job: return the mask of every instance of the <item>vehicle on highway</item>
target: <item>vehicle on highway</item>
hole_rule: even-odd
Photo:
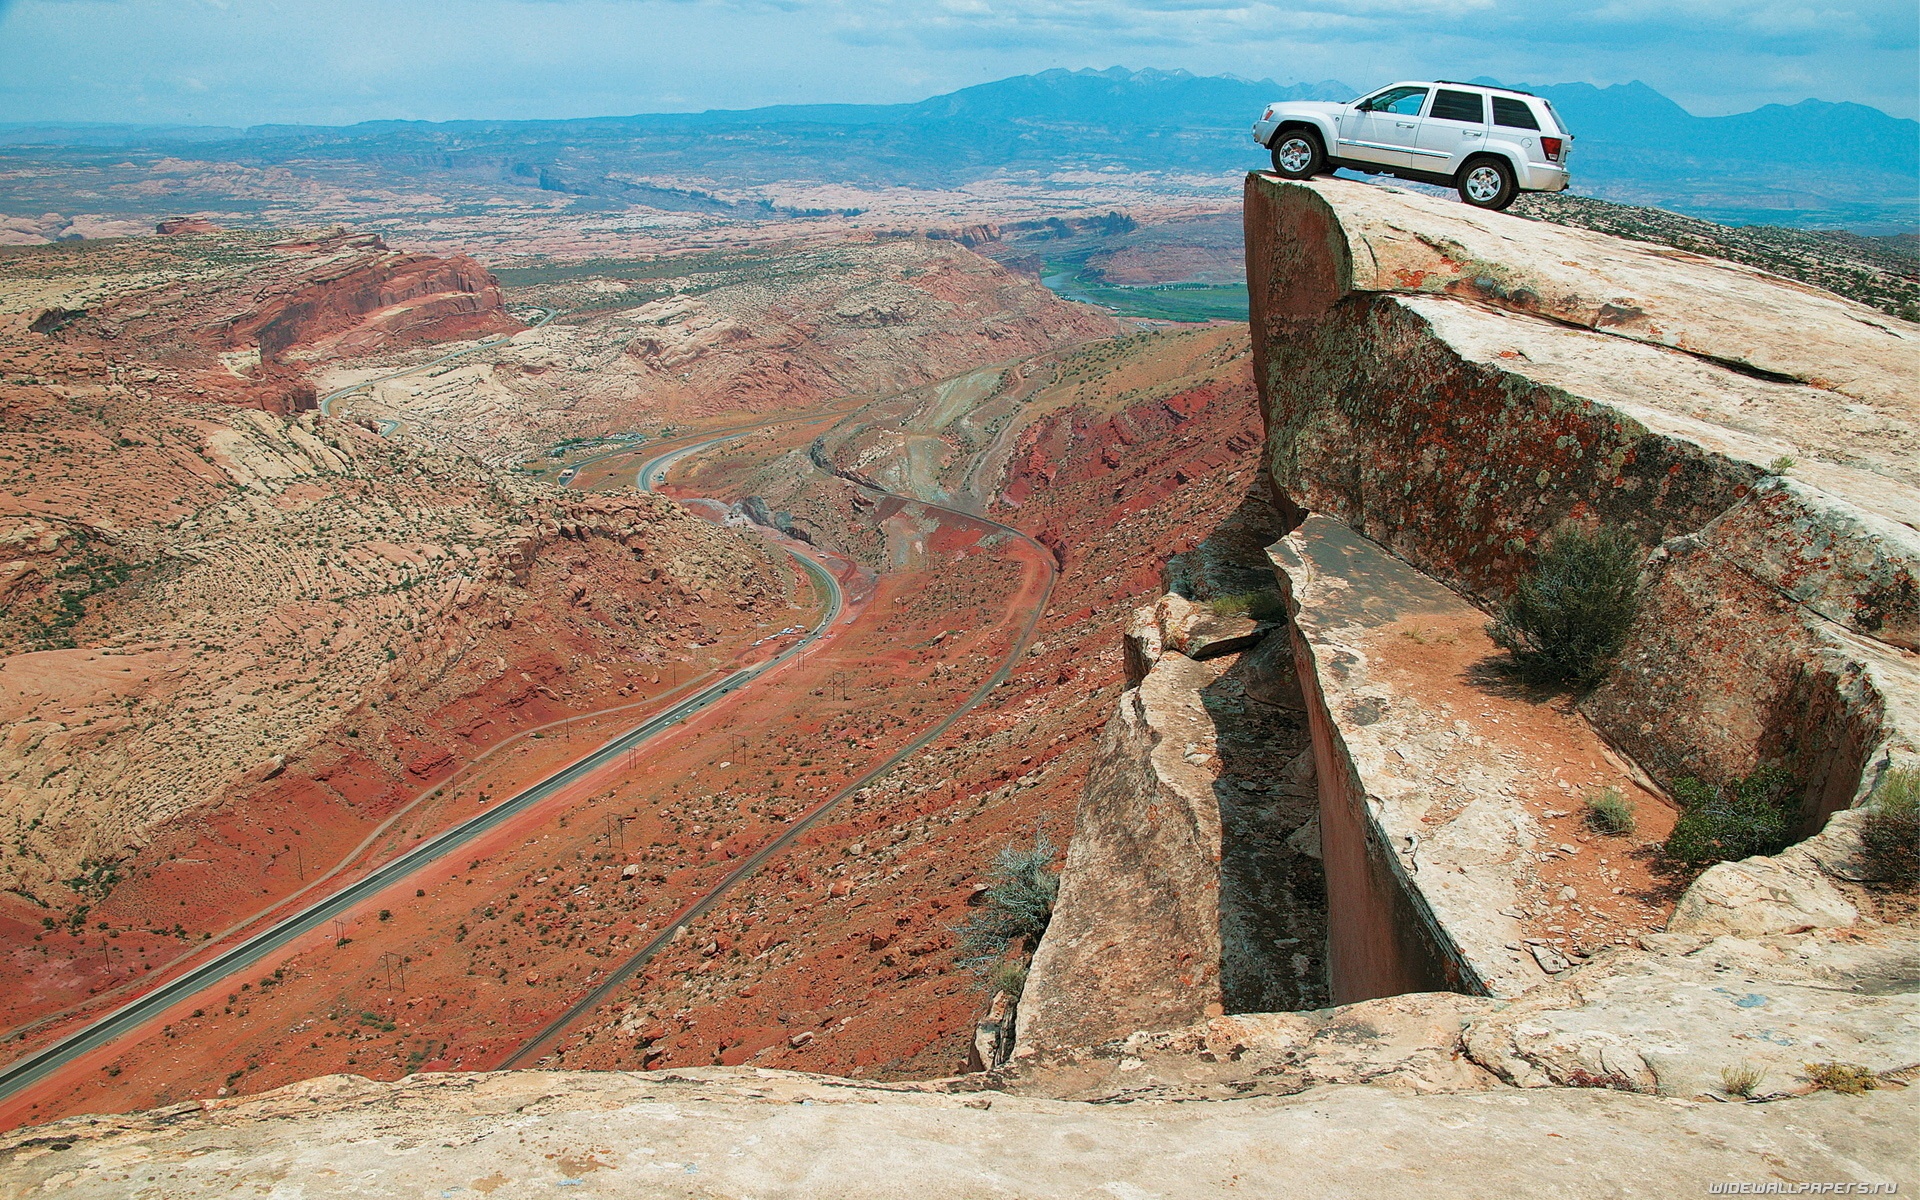
[[[1253,127],[1253,139],[1270,150],[1274,171],[1286,179],[1305,179],[1342,168],[1456,188],[1465,203],[1491,210],[1505,209],[1521,191],[1563,191],[1569,184],[1567,165],[1573,139],[1548,100],[1522,91],[1446,81],[1398,82],[1345,104],[1309,101],[1269,104]]]

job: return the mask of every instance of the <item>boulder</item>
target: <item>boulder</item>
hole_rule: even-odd
[[[1714,864],[1684,892],[1667,927],[1669,932],[1754,937],[1824,928],[1847,928],[1859,921],[1859,912],[1824,874],[1816,857],[1792,849],[1787,854]]]
[[[1839,970],[1821,970],[1819,963],[1832,949],[1831,934],[1765,938],[1757,942],[1725,936],[1683,953],[1613,952],[1472,1021],[1463,1036],[1470,1057],[1509,1082],[1522,1087],[1593,1086],[1688,1098],[1722,1094],[1724,1072],[1745,1066],[1762,1071],[1761,1091],[1807,1092],[1806,1063],[1839,1060],[1882,1072],[1909,1068],[1920,1060],[1920,996],[1909,990],[1920,943],[1911,931],[1893,931],[1876,942],[1846,952]]]

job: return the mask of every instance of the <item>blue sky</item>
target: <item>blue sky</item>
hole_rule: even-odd
[[[1336,78],[1360,88],[1399,77],[1497,77],[1545,82],[1643,80],[1701,115],[1811,98],[1865,102],[1902,117],[1920,116],[1920,11],[1912,0],[1283,0],[1267,4],[1211,0],[913,0],[224,0],[0,0],[0,121],[67,120],[249,124],[265,122],[345,123],[374,118],[561,117],[821,101],[898,102],[1046,67],[1162,67],[1292,81]]]

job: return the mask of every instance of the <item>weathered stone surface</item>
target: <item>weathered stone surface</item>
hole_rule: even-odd
[[[1609,678],[1583,702],[1583,708],[1610,739],[1663,781],[1685,776],[1721,781],[1744,777],[1763,765],[1781,765],[1805,782],[1797,826],[1801,836],[1817,832],[1826,816],[1863,799],[1877,762],[1914,761],[1920,728],[1920,673],[1911,655],[1851,632],[1755,579],[1741,564],[1715,553],[1704,535],[1673,538],[1653,555],[1642,583],[1641,610]]]
[[[1565,879],[1546,864],[1569,862],[1550,823],[1570,817],[1572,779],[1591,791],[1610,785],[1634,796],[1650,820],[1660,801],[1637,787],[1580,717],[1527,699],[1477,669],[1495,652],[1484,632],[1485,616],[1439,584],[1335,521],[1316,515],[1271,548],[1294,618],[1292,636],[1313,736],[1320,800],[1319,837],[1328,872],[1334,998],[1341,1001],[1443,987],[1512,997],[1547,978],[1538,956],[1524,947],[1529,936],[1565,948],[1611,940],[1658,923],[1659,916],[1616,894],[1572,904],[1557,898]]]
[[[1207,760],[1213,753],[1215,730],[1199,694],[1218,677],[1218,668],[1166,653],[1137,688],[1124,693],[1099,742],[1079,808],[1052,921],[1033,959],[1021,1008],[1016,1055],[1035,1048],[1096,1044],[1138,1029],[1179,1027],[1221,1011],[1219,915],[1220,813]]]
[[[1723,1071],[1749,1065],[1764,1072],[1760,1093],[1809,1091],[1804,1069],[1810,1061],[1841,1061],[1879,1072],[1900,1071],[1920,1063],[1920,996],[1914,992],[1920,941],[1909,931],[1890,931],[1889,935],[1847,951],[1838,970],[1816,966],[1835,946],[1825,938],[1719,939],[1684,954],[1650,954],[1628,951],[1608,955],[1469,1023],[1464,1039],[1472,1059],[1520,1087],[1602,1086],[1669,1096],[1700,1097],[1722,1093]]]
[[[1486,607],[1507,596],[1544,537],[1565,521],[1616,525],[1656,547],[1639,621],[1613,676],[1586,708],[1603,733],[1664,781],[1688,774],[1723,782],[1777,764],[1806,780],[1801,833],[1858,800],[1883,764],[1915,761],[1920,681],[1909,653],[1920,618],[1920,402],[1909,382],[1920,375],[1920,328],[1755,270],[1339,180],[1297,186],[1254,175],[1247,186],[1247,233],[1256,369],[1270,426],[1269,472],[1286,498],[1342,522]]]
[[[1756,579],[1827,620],[1905,650],[1920,650],[1920,539],[1914,529],[1788,477],[1772,477],[1759,482],[1749,495],[1703,530],[1701,540],[1719,556],[1737,564]],[[1920,514],[1901,514],[1912,521]]]
[[[1486,212],[1436,197],[1336,180],[1291,185],[1253,175],[1247,192],[1249,228],[1258,219],[1281,236],[1249,254],[1250,281],[1262,291],[1276,270],[1300,278],[1287,311],[1330,305],[1347,292],[1397,292],[1440,295],[1756,369],[1910,412],[1920,345],[1914,326],[1828,293],[1739,264],[1567,227]],[[1309,272],[1298,270],[1301,258],[1319,259]]]
[[[1273,635],[1265,637],[1247,655],[1242,666],[1247,696],[1260,702],[1296,711],[1304,711],[1305,704],[1289,641],[1282,630],[1276,630]]]
[[[1502,1007],[1499,1001],[1450,993],[1416,993],[1320,1010],[1221,1016],[1178,1030],[1137,1033],[1106,1044],[1030,1056],[984,1078],[995,1088],[1025,1095],[1090,1101],[1211,1100],[1293,1094],[1316,1086],[1363,1083],[1417,1093],[1476,1091],[1500,1086],[1500,1079],[1465,1056],[1464,1033],[1471,1022]]]
[[[1169,592],[1155,606],[1155,617],[1165,647],[1197,660],[1245,650],[1258,641],[1264,632],[1259,623],[1243,613],[1217,613],[1206,603],[1195,603]]]
[[[1860,831],[1865,812],[1857,809],[1835,813],[1819,834],[1798,844],[1794,849],[1814,859],[1825,873],[1832,878],[1854,882],[1873,882],[1882,879],[1881,873],[1866,857]]]
[[[1715,864],[1694,881],[1683,896],[1668,924],[1668,932],[1750,937],[1801,932],[1814,928],[1846,928],[1858,922],[1859,912],[1826,876],[1818,860],[1795,847],[1782,855]]]
[[[1151,605],[1135,610],[1123,639],[1124,670],[1127,688],[1137,687],[1161,656],[1165,648],[1156,608]]]
[[[991,1000],[986,1018],[978,1025],[970,1048],[968,1064],[971,1071],[983,1071],[998,1067],[1005,1063],[1011,1054],[1015,1013],[1015,998],[1005,990],[997,990]]]
[[[1305,746],[1300,712],[1254,699],[1248,685],[1252,655],[1197,662],[1171,649],[1158,658],[1140,685],[1123,693],[1089,770],[1051,924],[1034,957],[1020,1008],[1017,1055],[1110,1041],[1140,1030],[1179,1027],[1218,1013],[1315,1007],[1324,1002],[1324,888],[1318,863],[1288,841],[1318,807],[1311,783],[1272,766],[1297,757]]]
[[[1731,1179],[1841,1179],[1884,1183],[1907,1177],[1920,1091],[1905,1089],[1759,1105],[1699,1104],[1587,1088],[1424,1095],[1356,1085],[1230,1103],[1094,1105],[991,1093],[941,1094],[780,1072],[714,1069],[651,1074],[539,1072],[421,1075],[389,1085],[333,1075],[253,1098],[126,1117],[85,1117],[8,1135],[0,1144],[0,1188],[72,1199],[254,1195],[263,1188],[311,1198],[486,1194],[497,1198],[557,1194],[656,1198],[728,1196],[959,1200],[991,1195],[1043,1198],[1345,1195],[1426,1200],[1437,1195],[1682,1195]]]

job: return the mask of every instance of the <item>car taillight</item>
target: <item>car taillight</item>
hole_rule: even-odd
[[[1274,111],[1274,107],[1270,106],[1264,110],[1262,120],[1268,120],[1272,119]]]
[[[1548,160],[1557,162],[1561,160],[1564,142],[1562,138],[1542,136],[1540,140],[1542,148]]]

